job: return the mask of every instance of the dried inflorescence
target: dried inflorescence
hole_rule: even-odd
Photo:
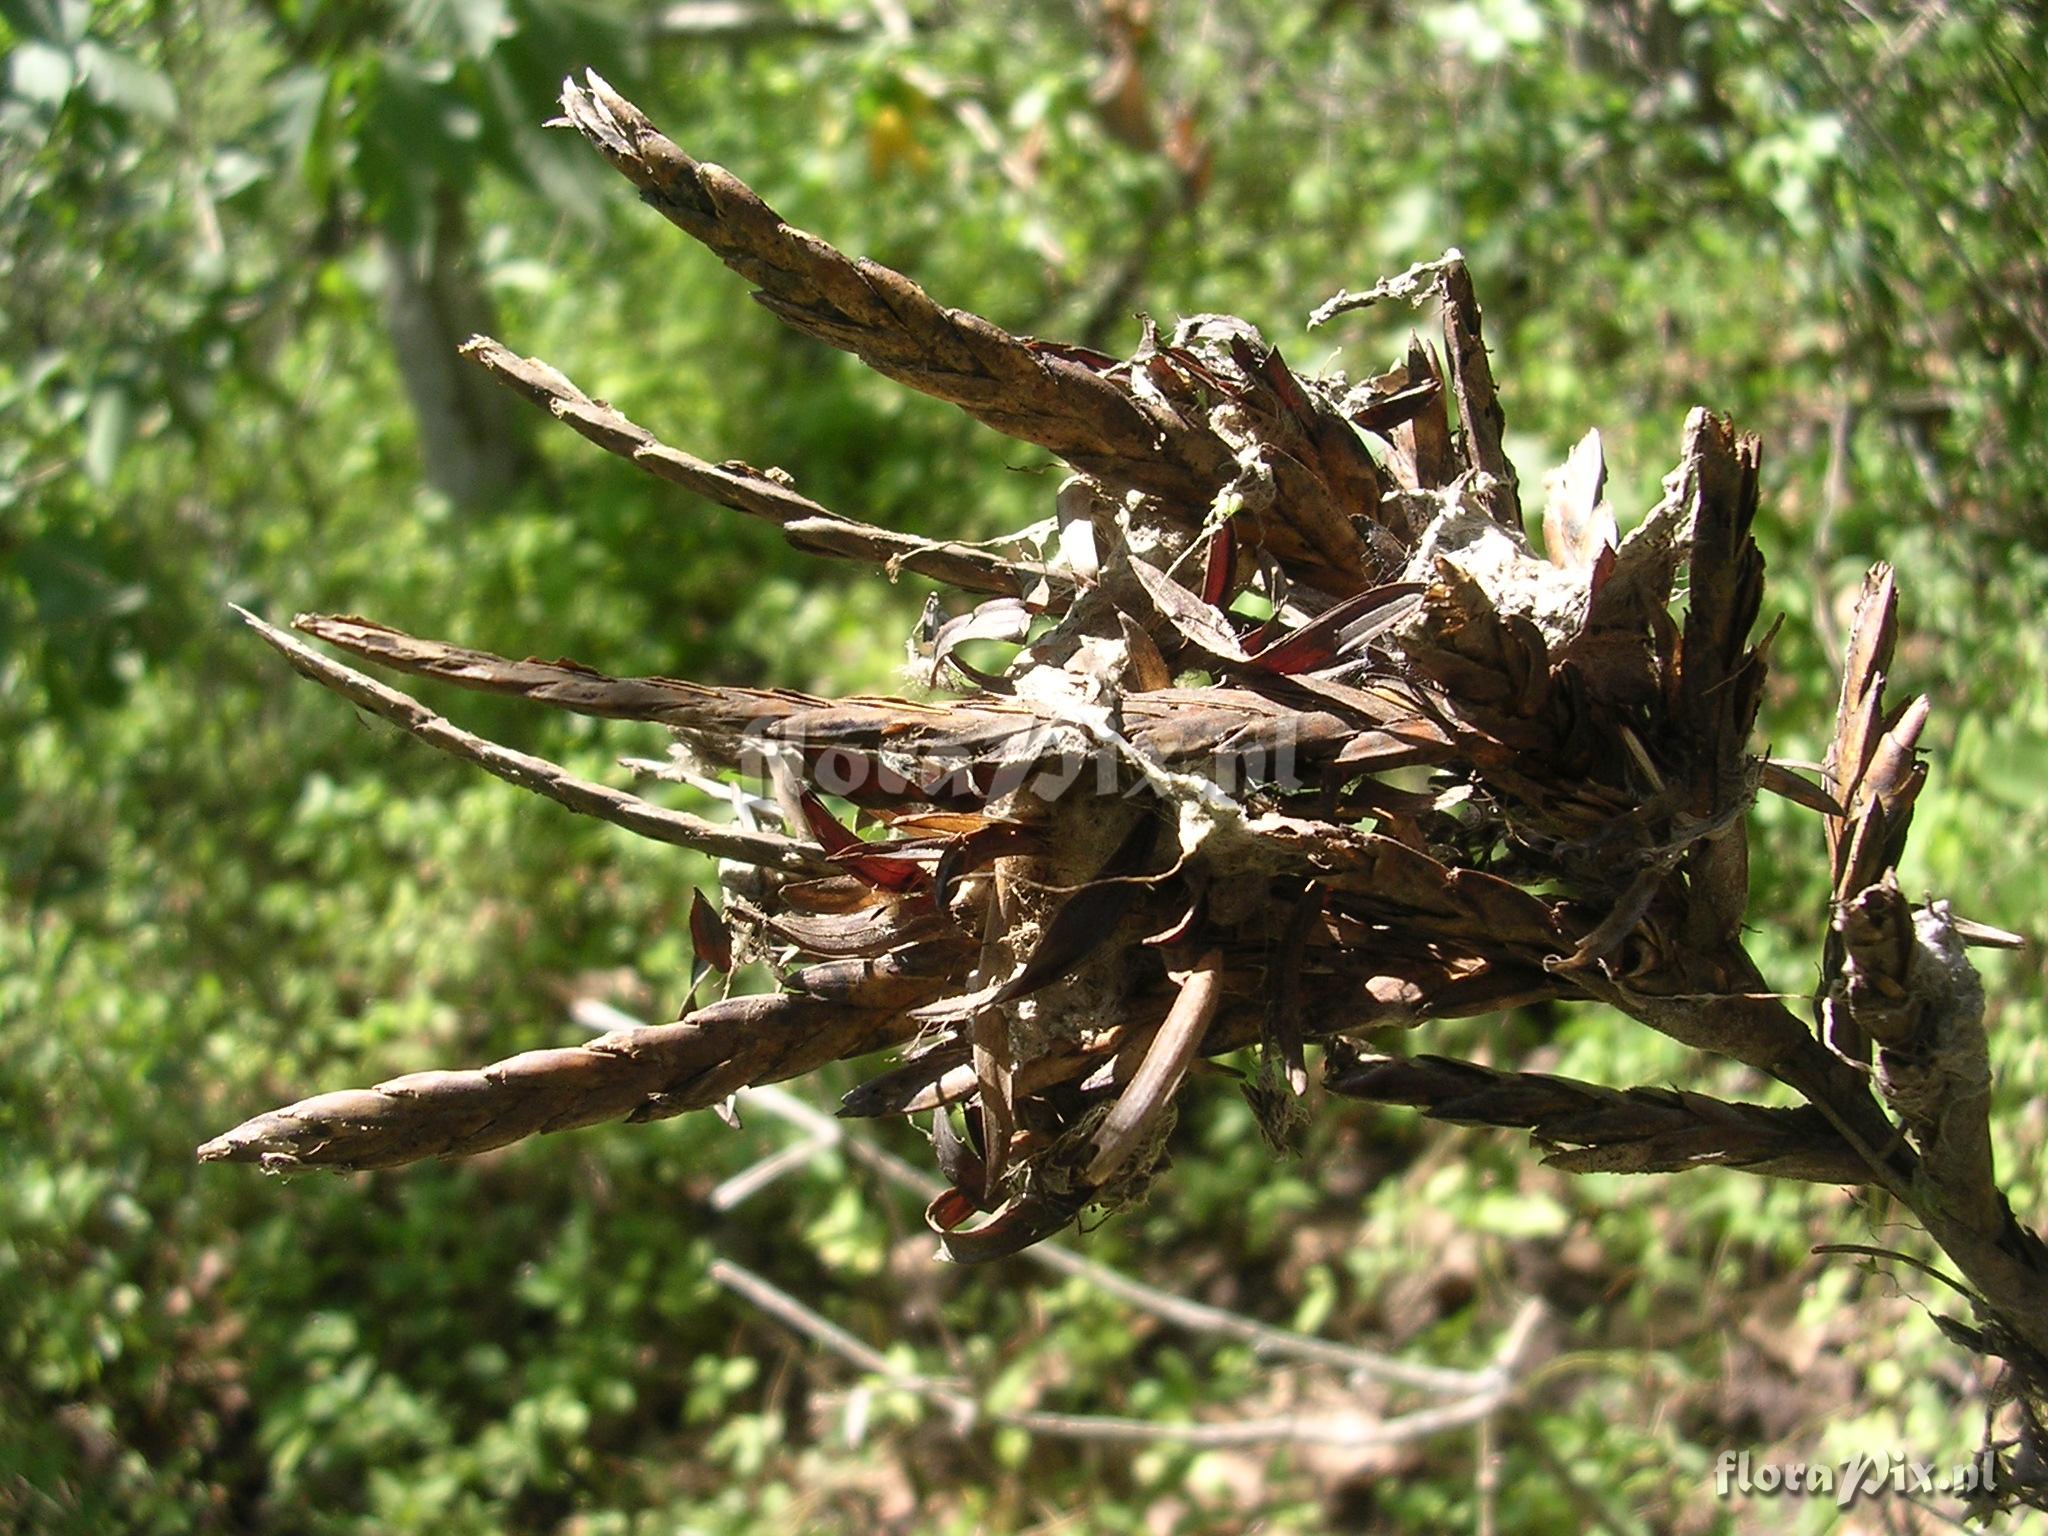
[[[932,1114],[933,1147],[951,1186],[929,1213],[954,1258],[1006,1255],[1131,1192],[1156,1166],[1182,1083],[1199,1060],[1257,1045],[1254,1101],[1277,1130],[1306,1083],[1305,1043],[1323,1043],[1332,1090],[1482,1124],[1529,1127],[1567,1168],[1662,1172],[1705,1164],[1884,1189],[1919,1216],[1974,1290],[1985,1331],[2033,1382],[2048,1338],[2048,1263],[1990,1181],[1980,995],[1958,945],[1997,935],[1903,903],[1893,875],[1923,771],[1913,756],[1926,705],[1884,703],[1896,599],[1888,571],[1872,576],[1852,638],[1837,737],[1817,780],[1765,759],[1751,741],[1764,681],[1756,442],[1695,411],[1663,500],[1619,538],[1594,433],[1550,482],[1540,556],[1529,542],[1468,274],[1456,254],[1318,311],[1317,320],[1375,301],[1435,300],[1444,358],[1419,340],[1379,378],[1302,377],[1242,321],[1206,315],[1145,336],[1131,359],[1011,335],[788,226],[728,172],[693,161],[596,77],[565,89],[565,118],[670,220],[723,258],[782,320],[1072,466],[1049,525],[1003,554],[860,524],[802,497],[783,473],[704,461],[666,445],[547,366],[479,337],[471,360],[597,444],[729,508],[776,523],[796,548],[927,578],[980,599],[951,619],[934,603],[911,670],[946,694],[842,699],[601,674],[568,662],[512,661],[345,618],[301,617],[298,629],[376,667],[674,730],[680,775],[755,779],[730,825],[681,815],[468,735],[409,698],[251,618],[296,667],[423,738],[574,807],[725,859],[726,901],[694,922],[700,959],[766,958],[780,989],[700,1006],[677,1023],[310,1100],[256,1118],[201,1150],[274,1168],[371,1167],[478,1150],[546,1130],[717,1105],[737,1089],[894,1046],[900,1059],[846,1097],[848,1115]],[[1792,1086],[1808,1103],[1790,1111],[1356,1051],[1350,1036],[1555,997],[1593,999]],[[1818,1002],[1828,1040],[1781,1005],[1743,951],[1749,806],[1760,789],[1789,796],[1824,818],[1838,898]],[[968,665],[956,648],[996,638],[1021,646],[997,676]],[[851,803],[876,837],[852,831],[820,793]]]

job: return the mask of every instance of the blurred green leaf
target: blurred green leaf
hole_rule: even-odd
[[[133,434],[135,413],[134,403],[125,386],[117,383],[102,384],[93,391],[86,411],[83,465],[88,479],[102,489],[109,485]]]
[[[90,38],[79,42],[75,56],[81,82],[97,104],[110,111],[136,114],[165,124],[173,120],[178,110],[175,91],[166,75]]]
[[[77,79],[77,69],[70,51],[30,37],[16,43],[7,58],[9,91],[22,99],[49,107],[60,106],[69,95]]]

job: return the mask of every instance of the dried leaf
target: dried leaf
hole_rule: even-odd
[[[934,1047],[871,1078],[844,1094],[837,1112],[843,1118],[871,1118],[914,1113],[966,1097],[975,1087],[968,1046],[964,1042],[950,1041]],[[955,1083],[951,1092],[939,1092],[947,1082]]]
[[[941,1256],[958,1263],[983,1263],[1014,1255],[1064,1229],[1078,1217],[1086,1200],[1078,1195],[1061,1199],[1036,1194],[1011,1203],[978,1228],[946,1230],[942,1239]]]
[[[952,652],[961,644],[976,640],[1019,642],[1027,635],[1034,614],[1020,598],[1001,598],[980,604],[966,613],[953,617],[941,625],[933,640],[931,681],[936,685],[942,667],[950,661],[979,686],[991,686],[988,676],[953,659]]]
[[[948,1108],[942,1107],[933,1113],[931,1135],[935,1158],[942,1174],[957,1193],[966,1198],[972,1210],[987,1209],[982,1203],[987,1179],[985,1159],[956,1131]]]
[[[1214,529],[1208,544],[1201,597],[1202,601],[1220,610],[1225,607],[1233,578],[1236,554],[1236,538],[1230,520],[1226,519]]]
[[[698,960],[722,974],[730,972],[733,964],[732,939],[721,916],[704,897],[702,891],[693,891],[689,922],[693,951]]]
[[[1127,687],[1131,692],[1144,692],[1172,687],[1173,675],[1150,635],[1127,614],[1119,611],[1118,622],[1128,660]]]
[[[1144,560],[1134,556],[1129,559],[1130,568],[1160,617],[1165,619],[1184,645],[1215,662],[1242,666],[1247,660],[1246,652],[1220,611]]]
[[[1370,642],[1402,622],[1419,608],[1427,585],[1415,582],[1397,582],[1375,587],[1332,606],[1309,622],[1257,650],[1248,660],[1255,670],[1284,674],[1311,672],[1360,654]]]
[[[902,891],[927,878],[920,864],[907,861],[863,839],[839,823],[815,793],[805,789],[798,798],[805,823],[833,861],[844,864],[860,880],[881,890]]]
[[[1844,814],[1843,807],[1818,784],[1778,762],[1768,760],[1762,763],[1760,785],[1764,789],[1825,816],[1839,817]]]
[[[1099,1189],[1117,1173],[1143,1141],[1148,1129],[1167,1106],[1199,1048],[1221,996],[1222,960],[1220,952],[1212,949],[1199,958],[1181,983],[1178,997],[1148,1047],[1142,1063],[1094,1137],[1094,1151],[1084,1175],[1089,1185]]]

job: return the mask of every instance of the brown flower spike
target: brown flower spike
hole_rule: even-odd
[[[737,826],[688,817],[481,740],[298,639],[249,619],[301,671],[432,744],[581,811],[726,860],[724,909],[692,925],[776,969],[779,991],[707,1004],[676,1023],[307,1100],[257,1117],[200,1149],[203,1158],[349,1170],[477,1151],[541,1132],[718,1105],[735,1090],[893,1047],[898,1060],[846,1098],[846,1115],[931,1114],[935,1154],[952,1187],[929,1213],[953,1258],[1008,1255],[1139,1187],[1158,1166],[1180,1092],[1197,1060],[1256,1045],[1266,1061],[1253,1100],[1277,1123],[1306,1082],[1304,1043],[1321,1043],[1329,1090],[1477,1124],[1526,1127],[1563,1167],[1652,1173],[1707,1165],[1880,1189],[1915,1215],[1963,1278],[1977,1317],[1952,1331],[2009,1362],[2029,1392],[2048,1379],[2048,1258],[1992,1182],[1981,995],[1960,943],[1998,936],[1904,902],[1893,876],[1923,769],[1913,756],[1926,705],[1883,702],[1896,599],[1889,570],[1873,573],[1851,642],[1838,731],[1820,783],[1765,760],[1751,740],[1763,683],[1757,441],[1696,410],[1663,499],[1622,539],[1605,502],[1597,433],[1552,482],[1541,556],[1530,545],[1468,272],[1455,253],[1317,314],[1393,299],[1439,304],[1446,364],[1420,339],[1377,379],[1302,378],[1246,323],[1212,315],[1185,320],[1123,359],[1013,335],[788,225],[727,171],[692,160],[595,76],[564,89],[564,117],[668,219],[739,273],[782,321],[1067,462],[1054,536],[1003,556],[861,523],[800,496],[787,476],[674,450],[549,367],[478,337],[470,359],[598,445],[730,509],[774,522],[797,549],[927,578],[981,602],[950,621],[935,609],[913,676],[960,685],[941,697],[846,699],[603,674],[569,662],[513,661],[346,618],[300,617],[298,630],[372,666],[611,718],[665,723],[689,772],[753,776],[772,792]],[[1361,1055],[1354,1036],[1553,997],[1591,1000],[1795,1089],[1804,1106],[1777,1110],[1656,1087],[1620,1089],[1446,1061]],[[1762,788],[1819,813],[1838,880],[1820,998],[1828,1038],[1783,1006],[1743,950],[1749,805]],[[996,637],[1022,644],[999,676],[969,667],[953,647]]]

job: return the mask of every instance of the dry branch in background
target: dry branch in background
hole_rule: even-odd
[[[1766,674],[1756,441],[1695,410],[1663,499],[1619,538],[1594,433],[1553,481],[1532,548],[1468,271],[1456,254],[1317,311],[1318,322],[1370,302],[1435,302],[1444,349],[1417,341],[1379,378],[1301,377],[1245,322],[1206,315],[1145,335],[1130,359],[1021,337],[934,301],[908,279],[790,227],[727,171],[692,160],[595,76],[564,89],[564,121],[786,322],[1070,465],[1043,548],[1019,534],[1006,556],[864,524],[808,501],[781,472],[712,464],[666,445],[547,366],[479,337],[466,354],[523,398],[652,473],[780,529],[796,548],[922,576],[982,600],[928,625],[913,670],[934,696],[845,699],[602,674],[568,661],[511,660],[345,618],[300,617],[297,628],[375,667],[674,731],[677,778],[752,777],[770,786],[738,826],[686,817],[471,736],[386,686],[253,619],[298,670],[427,741],[579,810],[725,859],[725,909],[693,920],[700,962],[767,961],[778,990],[698,1007],[678,1023],[307,1100],[254,1118],[200,1151],[273,1169],[373,1167],[480,1150],[543,1131],[718,1105],[737,1090],[891,1047],[899,1058],[846,1097],[846,1115],[928,1114],[943,1185],[927,1214],[948,1255],[969,1262],[1015,1253],[1141,1188],[1160,1169],[1178,1099],[1197,1060],[1257,1045],[1266,1065],[1247,1091],[1276,1136],[1298,1110],[1307,1042],[1325,1045],[1334,1091],[1473,1124],[1527,1128],[1562,1168],[1657,1173],[1703,1166],[1863,1187],[1912,1215],[1959,1275],[1975,1315],[1949,1333],[2004,1366],[2030,1451],[2048,1384],[2048,1250],[2011,1212],[1993,1177],[1982,991],[1962,947],[1999,936],[1903,896],[1895,878],[1917,790],[1926,701],[1886,701],[1897,592],[1884,567],[1868,581],[1847,650],[1838,726],[1818,783],[1763,757],[1752,736]],[[1793,1089],[1797,1108],[1730,1103],[1676,1087],[1599,1085],[1425,1057],[1364,1056],[1350,1037],[1549,998],[1588,999]],[[1768,790],[1817,813],[1836,881],[1813,1021],[1787,1008],[1744,950],[1750,804]],[[1021,647],[998,675],[971,667],[956,647],[999,638]],[[821,794],[854,805],[864,837]]]

